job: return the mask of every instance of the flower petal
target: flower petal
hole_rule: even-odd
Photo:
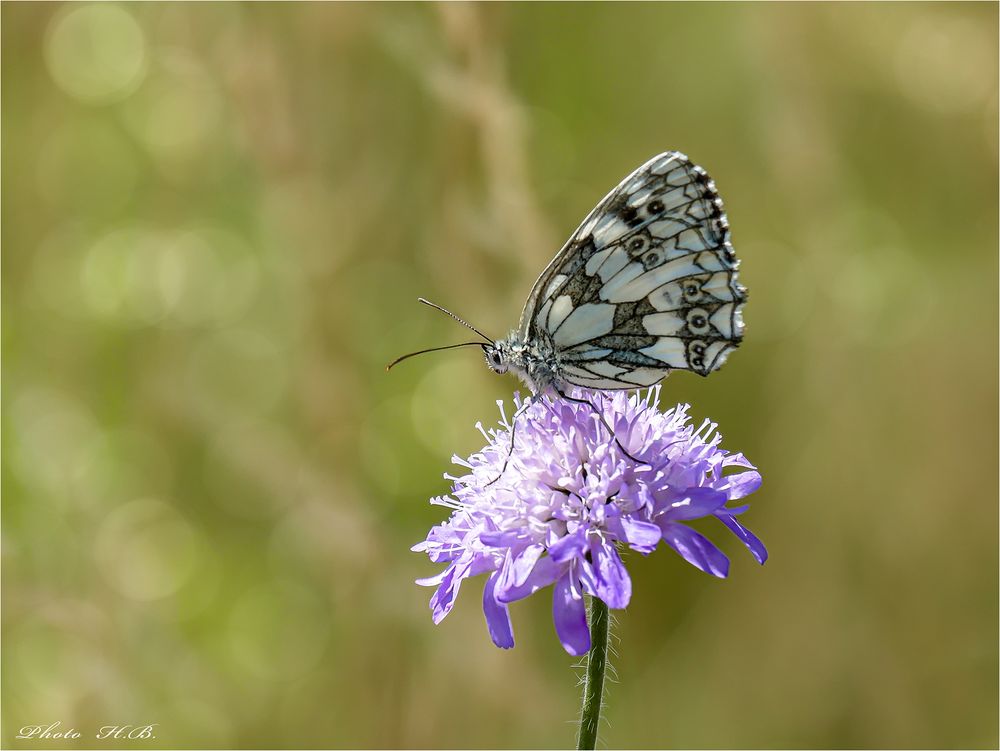
[[[529,546],[518,555],[513,557],[509,570],[508,576],[510,580],[508,586],[518,586],[524,583],[533,570],[535,565],[542,555],[545,549],[542,544]]]
[[[717,512],[716,515],[744,544],[755,558],[759,564],[763,565],[766,561],[768,557],[768,552],[762,542],[751,532],[736,520],[732,514]]]
[[[490,555],[476,554],[470,564],[469,570],[465,577],[470,577],[477,576],[484,573],[491,572],[498,568],[498,562]]]
[[[583,593],[596,596],[599,588],[596,573],[590,560],[586,557],[581,557],[574,562],[572,571]]]
[[[494,592],[499,573],[495,571],[488,580],[484,588],[483,599],[483,608],[489,633],[495,645],[504,649],[512,648],[514,644],[511,621],[507,605],[496,600]]]
[[[554,582],[566,570],[566,566],[555,563],[549,556],[540,559],[522,584],[508,587],[497,586],[495,596],[499,602],[509,603],[526,597]]]
[[[550,545],[548,549],[549,556],[555,561],[560,563],[575,558],[581,557],[586,553],[587,549],[586,536],[585,532],[582,528],[574,533],[568,534]]]
[[[643,554],[654,551],[662,539],[690,564],[719,578],[728,575],[729,561],[710,541],[687,526],[689,520],[715,515],[763,564],[768,554],[761,541],[738,522],[749,498],[761,485],[761,475],[744,456],[725,451],[715,422],[692,423],[687,404],[660,412],[657,387],[641,400],[637,394],[589,392],[573,388],[566,399],[551,395],[522,401],[516,398],[517,414],[503,414],[498,427],[477,426],[487,442],[482,450],[455,462],[464,469],[446,477],[453,483],[450,493],[431,501],[450,510],[450,518],[433,527],[413,549],[426,555],[439,573],[418,581],[433,590],[430,604],[436,624],[452,610],[463,580],[484,573],[488,580],[483,591],[483,612],[492,641],[504,649],[514,645],[509,604],[553,584],[553,620],[562,645],[570,654],[584,654],[591,646],[585,603],[591,597],[620,609],[630,603],[631,580],[622,555],[625,545]]]
[[[452,608],[460,587],[463,575],[456,575],[457,567],[453,566],[447,571],[444,579],[430,599],[430,606],[432,610],[432,619],[435,624],[439,624]]]
[[[728,575],[729,562],[727,557],[706,538],[699,533],[681,524],[667,523],[663,525],[663,539],[669,545],[687,561],[701,570],[724,579]]]
[[[643,553],[651,552],[658,544],[662,536],[661,529],[655,523],[638,520],[628,516],[623,516],[620,521],[626,536],[626,540],[631,547]]]
[[[485,545],[492,547],[511,547],[516,545],[523,538],[524,534],[521,530],[510,530],[508,531],[484,531],[479,534],[479,540]]]
[[[715,510],[724,506],[728,499],[727,494],[709,487],[691,487],[676,495],[676,500],[670,503],[662,517],[671,521],[681,521],[699,518],[712,514]]]
[[[737,500],[747,496],[759,489],[762,484],[762,477],[760,473],[756,471],[745,471],[738,474],[727,476],[729,487],[728,496],[730,500]]]
[[[565,650],[570,654],[576,656],[584,654],[590,649],[591,641],[587,622],[583,596],[578,587],[572,586],[572,573],[568,572],[555,583],[553,598],[553,618],[557,634]]]
[[[451,567],[450,567],[433,576],[417,579],[416,578],[415,583],[421,586],[439,586],[451,570]]]
[[[737,453],[735,454],[731,454],[725,457],[723,461],[723,466],[742,466],[751,469],[757,469],[752,463],[750,463],[742,453]]]
[[[592,558],[594,562],[596,593],[610,608],[619,609],[625,608],[629,602],[631,594],[631,582],[630,577],[613,544],[603,543],[596,543],[591,546]]]

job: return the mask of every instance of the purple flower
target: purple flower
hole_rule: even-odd
[[[468,470],[462,477],[444,476],[454,482],[451,495],[432,499],[432,503],[454,509],[449,520],[432,528],[426,539],[412,550],[427,553],[433,562],[449,564],[439,575],[416,582],[437,588],[430,602],[434,623],[439,623],[451,609],[465,578],[488,573],[482,605],[490,634],[497,647],[510,648],[514,643],[508,604],[553,585],[553,617],[558,638],[568,653],[579,656],[591,648],[585,612],[584,593],[600,598],[611,608],[626,608],[631,596],[631,580],[618,551],[626,546],[646,555],[663,541],[689,563],[717,577],[728,576],[729,560],[713,543],[686,524],[691,520],[714,516],[737,535],[761,565],[768,553],[760,541],[736,519],[749,507],[726,505],[756,491],[762,477],[742,455],[722,451],[717,426],[706,419],[696,430],[689,422],[688,404],[659,412],[659,385],[642,395],[619,392],[574,392],[569,396],[588,400],[593,406],[556,397],[536,397],[526,403],[515,395],[514,447],[511,451],[511,425],[502,409],[500,428],[487,431],[477,424],[487,441],[485,448],[465,461],[456,456],[452,461]],[[616,433],[612,438],[596,411]]]

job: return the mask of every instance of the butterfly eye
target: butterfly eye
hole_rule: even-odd
[[[693,333],[698,334],[703,334],[709,331],[708,313],[704,309],[698,308],[694,308],[687,314],[687,322],[689,330]]]
[[[485,357],[488,367],[493,371],[499,374],[502,374],[506,372],[508,368],[496,350],[487,349],[485,353]]]
[[[662,201],[658,200],[654,200],[648,204],[647,210],[651,214],[658,214],[664,211],[664,205]]]

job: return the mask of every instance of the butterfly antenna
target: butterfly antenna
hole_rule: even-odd
[[[430,352],[457,348],[467,346],[484,346],[481,342],[475,341],[436,347],[425,349],[407,354],[397,358],[391,362],[385,367],[387,372],[393,367],[399,363],[414,356]]]
[[[422,297],[417,300],[422,303],[438,310],[446,314],[458,322],[476,333],[492,345],[495,341],[488,337],[476,328],[452,312]]]

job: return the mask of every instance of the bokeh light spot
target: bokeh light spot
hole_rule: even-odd
[[[481,436],[475,428],[475,423],[481,420],[487,428],[495,424],[499,416],[493,401],[468,397],[483,392],[472,385],[497,377],[489,373],[480,350],[471,348],[454,353],[437,354],[443,360],[428,369],[413,393],[411,412],[415,433],[419,440],[436,455],[450,457],[454,452],[464,456],[482,446]],[[519,390],[526,394],[528,390],[512,375],[504,375],[504,388],[507,394],[508,415],[512,415],[509,396],[509,389]],[[455,384],[463,384],[461,399]],[[429,366],[425,359],[420,365]]]
[[[92,245],[84,260],[82,271],[82,282],[85,301],[95,314],[111,318],[119,318],[128,321],[138,318],[151,323],[163,315],[162,301],[154,287],[155,273],[152,280],[142,273],[149,260],[155,256],[156,239],[152,232],[139,227],[126,227],[114,230],[100,238]]]
[[[211,325],[233,321],[243,314],[256,293],[260,278],[259,263],[247,246],[231,233],[214,228],[160,231],[141,226],[124,226],[110,231],[92,244],[84,257],[81,278],[84,300],[94,314],[134,325],[158,324],[184,326]]]
[[[260,276],[259,263],[248,246],[231,232],[214,227],[174,233],[166,245],[160,268],[160,293],[170,301],[172,322],[184,325],[230,322],[239,318],[245,311],[257,291]]]
[[[12,413],[15,437],[11,447],[12,466],[20,478],[28,487],[49,492],[56,498],[69,503],[74,497],[81,471],[86,469],[89,447],[100,440],[100,430],[92,416],[70,396],[54,390],[36,387],[22,391],[13,404]]]
[[[189,53],[181,49],[169,49],[160,53],[143,86],[126,106],[126,120],[137,138],[162,162],[185,161],[201,153],[218,128],[222,112],[222,101],[218,85],[207,68]]]
[[[84,102],[99,104],[120,100],[133,91],[139,84],[146,70],[147,60],[147,45],[142,30],[129,11],[121,5],[105,3],[80,6],[70,6],[51,22],[45,45],[45,57],[50,73],[57,84],[69,95]]]
[[[199,556],[199,542],[193,527],[171,506],[157,499],[136,499],[108,514],[99,531],[94,546],[94,552],[100,569],[108,583],[125,596],[138,601],[156,600],[172,595],[182,586],[192,573]]]

